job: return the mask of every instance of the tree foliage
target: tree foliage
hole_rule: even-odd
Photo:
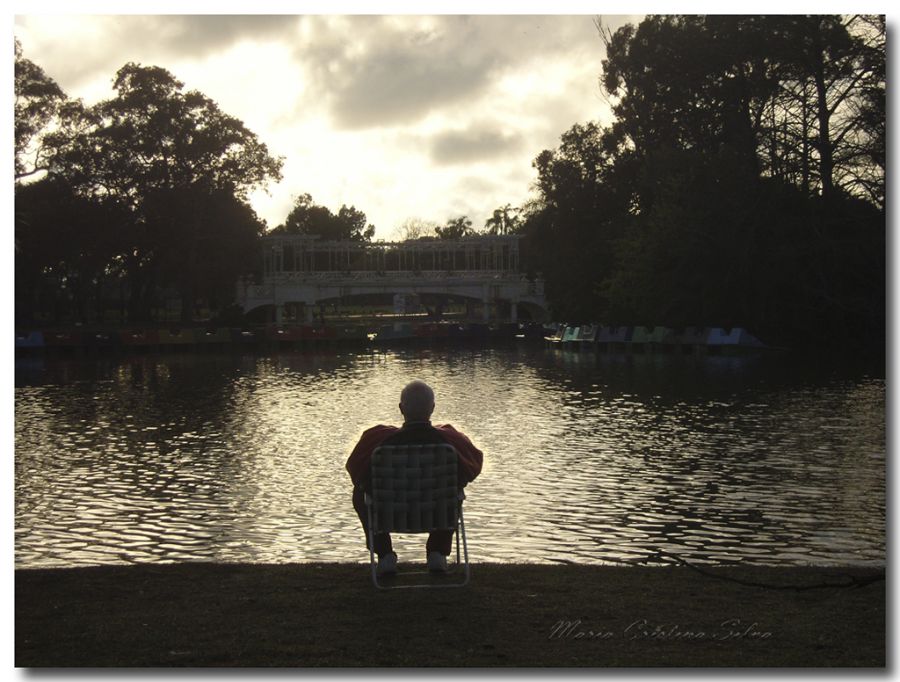
[[[84,313],[92,303],[99,308],[104,286],[122,276],[123,255],[127,252],[128,244],[121,229],[122,224],[130,219],[128,212],[115,202],[93,200],[79,195],[61,178],[47,177],[38,181],[15,186],[16,288],[16,319],[28,318],[34,309],[51,311],[54,319],[59,319],[66,312],[74,312],[77,318],[84,319]]]
[[[173,189],[159,189],[148,195],[145,200],[148,230],[164,243],[179,243],[179,249],[166,249],[159,254],[158,265],[160,278],[178,291],[182,299],[182,318],[187,322],[196,300],[201,299],[218,308],[228,303],[238,276],[253,274],[259,237],[265,232],[265,226],[252,209],[228,190],[196,185]]]
[[[521,209],[513,207],[509,203],[494,210],[491,217],[486,220],[484,228],[486,234],[495,235],[506,235],[515,233],[522,227]]]
[[[183,84],[165,69],[128,63],[119,70],[114,81],[115,97],[91,107],[86,113],[92,127],[73,139],[56,161],[54,171],[64,175],[86,193],[95,196],[112,195],[138,206],[145,195],[159,189],[189,187],[201,182],[212,188],[228,188],[240,199],[246,200],[249,192],[272,180],[280,180],[282,160],[270,156],[266,146],[238,120],[222,112],[214,102],[197,91],[183,92]]]
[[[461,216],[454,219],[450,219],[442,226],[436,226],[434,229],[436,234],[439,239],[459,239],[476,234],[472,227],[473,223],[467,216]]]
[[[292,209],[284,222],[273,230],[272,234],[298,234],[315,235],[327,240],[345,240],[365,242],[371,241],[375,231],[374,225],[368,224],[366,214],[352,206],[342,205],[337,214],[332,213],[327,207],[315,204],[310,194],[304,193],[296,198]]]
[[[237,278],[254,267],[247,259],[256,253],[256,240],[264,228],[246,202],[250,192],[280,178],[281,159],[272,157],[263,143],[237,119],[222,112],[214,101],[196,91],[184,91],[183,84],[165,69],[128,63],[117,72],[114,82],[115,96],[89,107],[68,103],[62,91],[37,67],[24,58],[16,44],[16,168],[18,177],[45,169],[47,178],[31,186],[17,187],[16,206],[17,270],[32,278],[36,272],[73,292],[71,281],[93,282],[98,292],[114,280],[121,295],[127,300],[127,320],[146,321],[167,291],[177,291],[184,301],[182,313],[186,320],[198,296],[215,307],[226,306]],[[50,263],[39,251],[58,238],[64,255]],[[39,149],[31,156],[30,168],[24,161],[27,149]],[[97,302],[97,314],[102,315],[103,305]],[[95,223],[84,223],[88,215]]]
[[[547,295],[556,314],[564,319],[630,324],[746,326],[773,342],[793,342],[814,332],[833,340],[884,338],[884,23],[881,17],[651,16],[637,25],[600,33],[608,49],[600,82],[614,107],[615,119],[607,128],[594,123],[576,124],[562,136],[559,148],[542,152],[535,160],[539,204],[525,216],[522,232],[528,236],[528,269],[544,273]]]
[[[650,16],[636,28],[629,25],[612,34],[603,33],[608,55],[603,62],[602,86],[614,100],[615,130],[642,154],[669,147],[715,155],[725,148],[754,176],[775,177],[800,186],[805,191],[831,198],[837,191],[866,196],[878,204],[883,201],[883,161],[879,163],[879,149],[883,150],[884,52],[884,21],[879,17],[801,16]]]
[[[433,221],[417,218],[408,218],[395,228],[393,237],[399,241],[423,239],[435,239],[436,229],[440,226]]]
[[[70,127],[80,120],[82,110],[80,102],[71,101],[56,82],[37,65],[24,57],[20,43],[15,40],[14,95],[15,170],[16,181],[48,170],[57,147],[70,131]]]

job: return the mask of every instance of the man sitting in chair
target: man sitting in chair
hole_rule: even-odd
[[[354,485],[353,496],[353,505],[362,523],[368,545],[367,513],[364,497],[371,483],[370,460],[375,449],[383,445],[423,444],[446,443],[452,445],[458,453],[458,482],[461,487],[478,477],[482,467],[483,454],[466,436],[448,424],[433,426],[430,420],[435,405],[434,392],[426,383],[416,380],[406,385],[401,393],[399,407],[404,419],[403,427],[380,425],[365,430],[345,465]],[[430,533],[426,545],[426,555],[428,570],[436,572],[445,572],[447,568],[447,558],[451,551],[453,532],[449,530],[436,530]],[[393,552],[390,533],[376,533],[373,540],[374,551],[378,556],[377,575],[390,575],[397,572],[397,555]]]

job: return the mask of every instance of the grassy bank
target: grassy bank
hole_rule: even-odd
[[[471,584],[463,589],[375,591],[364,565],[342,564],[258,565],[174,564],[15,571],[15,664],[21,667],[56,666],[581,666],[600,667],[697,666],[885,666],[885,583],[876,571],[866,569],[737,567],[712,569],[721,580],[681,566],[669,568],[474,564]],[[778,585],[807,585],[849,581],[848,575],[863,583],[859,586],[799,590],[742,585],[730,579]]]

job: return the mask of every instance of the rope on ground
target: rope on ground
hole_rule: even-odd
[[[859,577],[845,574],[846,581],[840,582],[825,582],[803,585],[780,585],[740,579],[735,577],[716,573],[706,570],[677,556],[658,550],[652,558],[659,557],[665,560],[669,560],[693,570],[707,577],[732,582],[746,586],[777,590],[790,590],[801,591],[832,588],[854,588],[863,587],[876,582],[885,580],[884,571],[872,576]]]

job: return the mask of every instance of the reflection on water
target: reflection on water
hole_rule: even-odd
[[[344,461],[362,430],[372,424],[396,422],[399,391],[409,378],[421,377],[437,389],[436,422],[449,422],[469,434],[487,455],[483,475],[469,487],[465,518],[474,561],[585,562],[660,561],[659,550],[699,562],[883,564],[885,557],[885,380],[861,372],[809,371],[786,360],[605,355],[538,349],[440,349],[299,353],[269,356],[216,354],[152,355],[105,360],[19,359],[16,365],[15,414],[16,566],[25,567],[156,561],[366,561],[368,557],[352,506]],[[401,558],[420,560],[425,550],[422,536],[401,536],[395,543]]]

